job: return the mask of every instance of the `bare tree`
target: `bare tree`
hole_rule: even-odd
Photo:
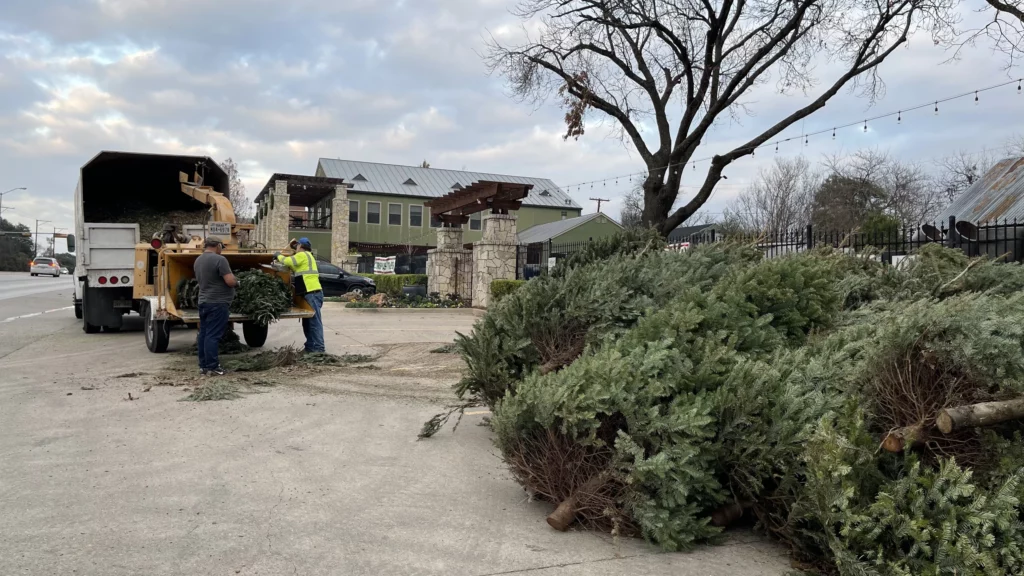
[[[952,202],[965,190],[977,181],[992,167],[996,160],[990,152],[971,153],[961,150],[936,161],[937,172],[934,179],[935,184],[946,203]]]
[[[627,229],[638,229],[643,227],[643,188],[638,186],[632,189],[624,195],[620,215],[620,222],[623,227]]]
[[[1007,57],[1005,68],[1009,71],[1024,54],[1024,3],[1020,0],[985,0],[977,12],[984,14],[988,17],[988,21],[982,27],[966,30],[958,40],[958,50],[966,45],[974,45],[980,40],[991,42],[993,49],[1004,53]]]
[[[821,229],[844,230],[858,228],[870,219],[880,216],[889,217],[902,226],[913,226],[929,220],[942,205],[942,193],[922,167],[915,163],[902,161],[878,150],[863,150],[846,157],[834,156],[826,157],[825,164],[828,175],[816,192],[811,207],[812,222]]]
[[[732,207],[725,210],[724,220],[740,230],[753,233],[771,231],[785,231],[804,226],[809,222],[811,205],[816,191],[820,185],[821,178],[805,157],[786,158],[776,157],[773,165],[760,171],[757,181],[741,193]]]
[[[1018,134],[1007,139],[1003,147],[973,153],[961,150],[935,161],[937,171],[934,177],[935,185],[941,193],[944,200],[948,203],[956,199],[961,193],[983,177],[999,160],[1009,157],[1018,158],[1024,156],[1024,135]]]
[[[614,121],[648,167],[644,187],[644,221],[666,234],[691,216],[707,201],[727,166],[822,107],[845,86],[872,100],[884,89],[876,68],[915,31],[924,30],[950,42],[958,0],[603,0],[522,0],[517,11],[521,19],[539,19],[539,35],[514,46],[492,41],[486,58],[490,69],[506,75],[514,95],[539,102],[557,92],[566,105],[567,138],[583,136],[586,116],[594,111]],[[731,151],[713,156],[696,197],[674,209],[684,169],[716,121],[745,109],[744,95],[774,78],[781,93],[816,91],[813,101],[794,110]],[[819,86],[817,75],[824,75],[826,70],[835,72]],[[680,116],[676,125],[672,123],[678,109]],[[831,66],[820,66],[825,58]]]
[[[234,209],[236,219],[240,221],[246,221],[252,217],[255,211],[252,200],[248,198],[246,188],[240,177],[237,164],[229,157],[222,162],[221,166],[227,174],[229,181],[229,189],[228,196]]]

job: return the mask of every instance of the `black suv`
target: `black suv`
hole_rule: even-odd
[[[336,266],[327,262],[317,260],[320,282],[325,296],[339,296],[351,292],[356,292],[364,295],[376,293],[376,287],[373,280],[365,277],[349,273]]]

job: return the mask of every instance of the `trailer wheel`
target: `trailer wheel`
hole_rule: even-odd
[[[268,334],[269,326],[265,325],[260,325],[254,322],[244,322],[242,326],[245,343],[252,348],[260,348],[265,344]]]
[[[147,303],[144,309],[144,327],[146,344],[148,349],[154,353],[161,353],[166,352],[169,342],[170,323],[165,320],[156,320],[151,305]]]

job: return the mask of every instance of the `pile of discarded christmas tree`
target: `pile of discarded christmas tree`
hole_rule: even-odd
[[[643,537],[672,551],[711,541],[733,522],[750,521],[791,547],[795,565],[811,573],[886,574],[1024,574],[1024,484],[1024,399],[1024,269],[1017,265],[970,259],[944,247],[926,246],[902,270],[884,266],[871,257],[824,250],[767,260],[752,246],[719,244],[681,253],[665,251],[655,236],[613,238],[574,258],[550,275],[533,279],[493,308],[457,345],[469,368],[457,391],[491,405],[496,442],[513,475],[530,493],[556,507],[547,522],[562,530],[573,524]]]
[[[241,270],[233,272],[238,282],[230,309],[232,313],[245,314],[255,323],[265,326],[279,319],[282,314],[290,309],[292,304],[292,289],[280,277],[257,270]],[[199,289],[197,279],[181,279],[177,287],[177,305],[181,308],[198,308]]]

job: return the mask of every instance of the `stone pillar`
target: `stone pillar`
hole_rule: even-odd
[[[472,294],[472,251],[463,248],[463,229],[457,228],[441,227],[437,233],[437,248],[428,251],[427,273],[428,277],[428,293],[437,293],[444,297],[450,294],[456,294],[464,298],[470,298]]]
[[[288,192],[288,184],[286,180],[277,180],[275,184],[275,188],[273,192],[273,204],[268,218],[269,236],[266,244],[270,250],[280,250],[288,247],[289,237],[289,216],[290,200]]]
[[[348,184],[336,185],[336,190],[331,207],[331,264],[346,269],[351,269],[348,259],[349,247],[349,202],[347,196]]]
[[[515,215],[505,214],[485,214],[483,218],[483,238],[474,244],[473,253],[473,294],[472,299],[474,307],[485,308],[491,303],[490,285],[493,280],[514,280],[516,276],[516,253],[518,246]]]

